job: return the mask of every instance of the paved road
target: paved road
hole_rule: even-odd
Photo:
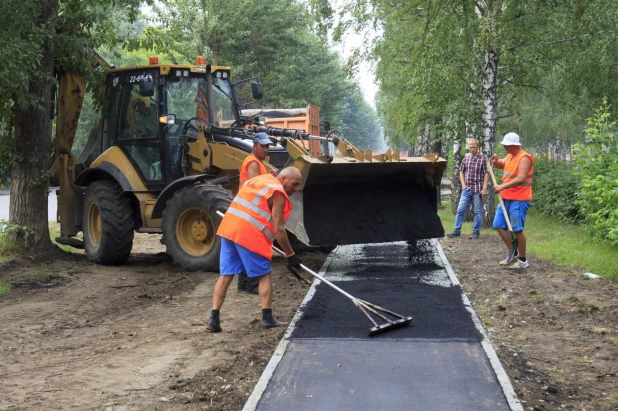
[[[8,189],[0,189],[0,220],[9,220],[9,211],[10,197]],[[50,189],[48,200],[48,217],[49,221],[56,221],[57,207],[57,203],[55,191],[56,189],[55,187]]]

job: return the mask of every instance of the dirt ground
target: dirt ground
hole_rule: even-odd
[[[206,334],[204,324],[210,314],[212,289],[218,275],[213,273],[188,273],[175,266],[165,254],[158,235],[138,234],[129,263],[122,266],[99,266],[87,260],[83,254],[61,254],[59,259],[21,259],[0,265],[0,281],[13,283],[13,290],[0,297],[0,410],[165,410],[240,409],[255,385],[283,333],[283,329],[260,330],[261,312],[258,296],[236,292],[236,281],[232,284],[221,313],[222,334]],[[279,319],[287,322],[291,319],[307,291],[288,274],[283,258],[274,258],[273,263],[274,298],[273,313]],[[327,254],[303,254],[303,263],[311,267],[320,268]]]
[[[525,410],[618,410],[618,283],[602,279],[592,280],[582,278],[582,268],[559,266],[531,255],[527,255],[530,265],[529,269],[514,272],[504,269],[497,263],[507,256],[507,249],[498,237],[483,231],[480,240],[470,240],[465,236],[453,239],[445,238],[441,242],[448,259],[491,338],[494,346]]]
[[[282,329],[261,330],[258,296],[237,293],[233,282],[221,315],[223,333],[207,334],[203,326],[210,312],[212,289],[218,275],[211,273],[187,273],[174,266],[159,242],[160,235],[137,235],[133,253],[128,265],[111,267],[95,265],[80,254],[61,254],[58,259],[26,258],[0,264],[0,281],[13,283],[14,289],[0,297],[0,410],[241,410],[281,337]],[[580,268],[560,267],[529,255],[531,267],[522,273],[507,272],[496,264],[506,254],[497,237],[483,233],[480,240],[448,239],[441,240],[449,260],[485,326],[526,410],[584,409],[589,410],[618,410],[618,301],[614,281],[582,279]],[[280,320],[290,321],[307,290],[288,274],[282,258],[273,259],[274,313]],[[302,254],[303,264],[318,270],[326,257],[325,253]]]

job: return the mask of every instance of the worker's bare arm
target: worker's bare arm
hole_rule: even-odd
[[[250,179],[259,175],[260,175],[259,167],[257,161],[253,161],[248,164],[247,169],[248,179]]]
[[[278,243],[287,256],[295,253],[290,244],[284,224],[284,208],[286,203],[285,196],[279,192],[275,192],[272,198],[272,209],[271,207],[273,221],[273,225],[275,230],[274,234]]]

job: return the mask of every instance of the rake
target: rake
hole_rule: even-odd
[[[408,325],[412,323],[413,317],[408,317],[398,314],[379,306],[357,298],[351,295],[316,273],[305,265],[301,264],[301,268],[305,271],[345,296],[351,300],[354,304],[365,316],[373,325],[369,332],[369,336],[373,336],[381,333]],[[285,253],[277,247],[272,246],[273,250],[281,256],[286,257]],[[371,315],[372,314],[385,322],[382,324],[378,324]],[[220,210],[216,213],[223,217],[224,215]],[[292,267],[288,266],[289,271],[293,271]],[[300,277],[294,270],[295,277]]]
[[[500,203],[509,231],[512,242],[512,246],[510,250],[508,255],[507,262],[509,264],[517,260],[518,248],[518,240],[514,234],[512,226],[502,197],[498,193],[498,196]],[[496,186],[497,184],[495,175],[493,171],[493,167],[488,157],[485,156],[486,161],[488,170],[491,176],[493,185]]]
[[[329,286],[350,299],[355,305],[373,325],[368,335],[372,336],[390,330],[402,327],[411,324],[413,317],[406,317],[388,310],[384,308],[357,298],[351,295],[302,264],[301,265],[302,269]],[[273,245],[273,250],[282,256],[286,257],[285,253]],[[370,314],[370,313],[384,321],[384,324],[378,324]],[[288,269],[293,270],[293,268],[288,266]],[[393,318],[388,319],[387,315]]]

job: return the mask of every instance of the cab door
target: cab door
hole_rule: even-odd
[[[163,189],[162,144],[159,119],[159,108],[158,99],[160,92],[159,88],[158,73],[153,70],[140,71],[123,73],[117,80],[122,83],[118,117],[118,128],[116,132],[115,145],[122,149],[133,164],[144,182],[151,189]],[[149,77],[155,82],[154,96],[140,96],[139,80],[144,77]]]

